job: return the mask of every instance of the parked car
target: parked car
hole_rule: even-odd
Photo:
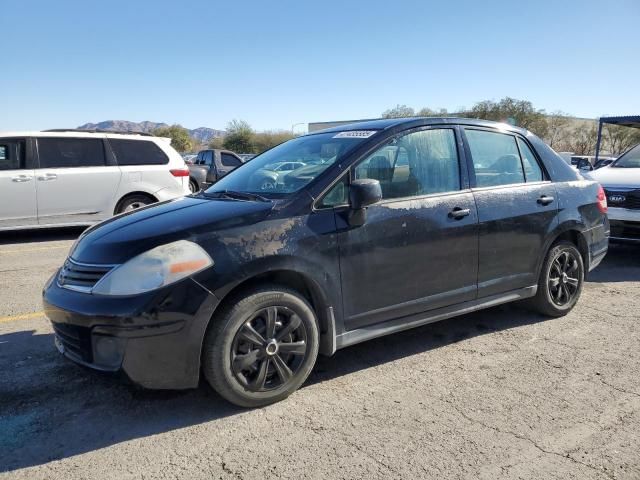
[[[636,145],[609,165],[598,169],[590,173],[590,178],[600,183],[604,188],[609,205],[608,215],[611,225],[611,238],[619,241],[640,242],[640,145]]]
[[[192,164],[188,166],[190,172],[189,183],[190,191],[194,193],[202,189],[206,189],[221,178],[243,163],[242,159],[238,155],[231,151],[216,149],[209,149],[200,151]]]
[[[294,171],[306,166],[306,163],[299,161],[281,161],[269,165],[265,165],[261,173],[263,177],[263,180],[259,188],[262,190],[268,190],[276,188],[278,183],[283,183],[286,175]]]
[[[109,132],[66,130],[52,130],[41,132],[0,133],[0,230],[87,225],[155,202],[173,199],[188,194],[188,170],[182,158],[170,145],[170,139],[141,134],[122,134]]]
[[[186,164],[193,164],[196,158],[197,158],[197,154],[182,154],[183,158]]]
[[[432,322],[513,301],[525,300],[530,308],[554,318],[568,313],[579,299],[586,273],[596,267],[607,253],[609,228],[604,192],[596,182],[582,178],[538,138],[525,130],[487,121],[447,118],[377,120],[332,128],[291,139],[244,164],[201,193],[123,216],[84,232],[61,268],[44,286],[44,309],[52,323],[58,348],[68,358],[98,370],[122,371],[135,383],[148,388],[189,388],[198,386],[201,372],[218,393],[238,406],[255,407],[282,400],[303,384],[320,353],[328,355],[349,345]],[[316,153],[323,161],[291,173],[274,189],[260,190],[255,177],[266,167],[284,159],[305,158]]]
[[[606,166],[609,165],[615,161],[615,157],[600,157],[597,162],[594,163],[593,168],[595,170]]]

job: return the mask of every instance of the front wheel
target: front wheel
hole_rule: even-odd
[[[581,254],[574,244],[566,241],[561,241],[553,246],[549,251],[542,268],[540,276],[536,295],[526,302],[529,307],[545,315],[556,317],[564,316],[572,310],[580,297],[584,281],[584,264]]]
[[[244,407],[259,407],[282,400],[299,388],[309,375],[316,361],[319,345],[319,334],[316,316],[309,304],[297,292],[277,286],[256,289],[248,292],[223,311],[220,317],[213,320],[205,339],[203,354],[203,371],[210,385],[223,397],[232,403]]]

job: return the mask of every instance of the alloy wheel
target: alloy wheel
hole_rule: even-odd
[[[552,262],[548,277],[548,287],[551,299],[557,305],[561,307],[570,303],[578,293],[580,285],[580,281],[579,262],[571,251],[564,250],[560,252]]]
[[[231,351],[231,367],[234,377],[247,389],[253,392],[263,392],[277,389],[288,383],[298,372],[303,364],[308,351],[307,333],[301,318],[289,308],[281,306],[270,306],[257,312],[248,320],[241,325],[233,340]]]
[[[132,202],[126,206],[123,212],[129,212],[137,209],[147,205],[147,203],[140,201],[135,201],[137,202]]]

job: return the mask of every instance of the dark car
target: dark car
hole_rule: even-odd
[[[525,130],[485,121],[448,118],[379,120],[339,127],[295,138],[252,159],[205,191],[110,219],[82,234],[63,266],[44,287],[44,303],[60,351],[74,361],[99,370],[124,372],[133,382],[147,388],[196,388],[202,374],[220,395],[241,406],[260,406],[283,399],[303,384],[313,367],[318,353],[328,355],[355,343],[507,302],[523,300],[532,308],[554,318],[568,313],[578,301],[586,273],[596,267],[607,253],[609,228],[603,191],[597,183],[583,178],[539,139]],[[296,158],[310,165],[292,172],[273,188],[259,190],[263,166]]]
[[[192,162],[188,166],[190,172],[189,187],[192,193],[207,188],[224,176],[242,164],[243,160],[238,155],[231,151],[216,149],[201,150]]]

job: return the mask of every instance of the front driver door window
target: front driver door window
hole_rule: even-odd
[[[432,128],[410,132],[390,140],[356,165],[352,173],[352,178],[371,178],[379,181],[383,192],[383,200],[367,209],[367,221],[362,227],[345,229],[339,235],[345,321],[347,328],[351,329],[474,299],[476,292],[477,266],[477,218],[472,193],[462,187],[456,128]],[[338,202],[345,198],[341,191],[348,189],[347,185],[339,184],[328,192],[324,204]],[[467,212],[456,219],[449,215],[453,210]],[[344,216],[345,206],[336,209],[336,215]]]
[[[37,225],[37,214],[35,180],[35,172],[32,166],[27,167],[26,160],[26,140],[22,138],[0,138],[0,227],[11,227]]]

